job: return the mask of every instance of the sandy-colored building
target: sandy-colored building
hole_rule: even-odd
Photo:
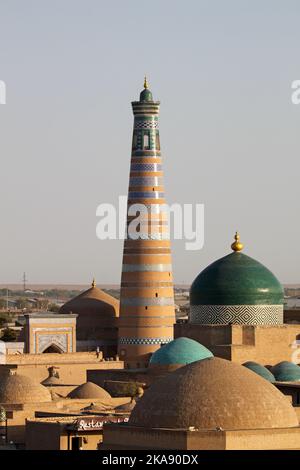
[[[48,417],[29,419],[26,422],[26,441],[25,445],[27,450],[98,450],[103,438],[103,425],[106,423],[119,423],[128,421],[128,416],[89,415],[80,416]]]
[[[77,340],[81,350],[88,350],[91,346],[95,350],[97,348],[102,351],[104,357],[111,357],[116,355],[117,351],[117,342],[118,332],[117,325],[119,313],[119,301],[115,298],[101,290],[96,285],[94,279],[90,288],[64,304],[60,309],[60,315],[71,314],[77,314]]]
[[[101,449],[106,450],[170,449],[185,450],[221,450],[300,449],[300,429],[297,414],[290,402],[275,386],[252,371],[238,364],[218,358],[207,358],[184,366],[154,382],[134,408],[127,424],[112,424],[104,426],[104,437]]]
[[[212,351],[216,356],[236,362],[241,363],[252,360],[265,365],[273,365],[284,360],[300,362],[300,324],[262,325],[243,325],[237,324],[219,325],[213,324],[209,325],[200,325],[186,322],[188,323],[178,323],[174,325],[174,337],[177,338],[184,336],[195,340],[202,344]]]
[[[120,412],[118,408],[128,405],[130,407],[132,401],[131,397],[126,397],[114,398],[106,391],[95,384],[87,382],[77,387],[72,387],[71,391],[61,386],[56,387],[54,382],[47,386],[41,385],[36,379],[17,373],[14,369],[1,377],[0,386],[0,407],[5,410],[7,422],[7,437],[8,441],[22,447],[25,443],[25,430],[26,420],[32,420],[37,417],[63,417],[68,418],[74,421],[74,416],[82,416],[95,414],[103,416],[109,415],[128,416],[126,409]],[[61,395],[63,389],[67,395]]]
[[[37,313],[25,314],[25,319],[24,334],[25,340],[24,353],[34,354],[49,353],[72,353],[76,352],[76,314],[63,314],[59,315],[55,313],[47,312],[42,313]]]

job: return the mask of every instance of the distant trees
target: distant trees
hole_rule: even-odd
[[[4,324],[8,322],[6,321],[8,321],[6,316],[2,314],[1,316],[0,314],[0,328],[3,327]]]
[[[59,312],[60,307],[58,307],[60,306],[54,303],[49,303],[48,306],[48,311],[53,312]]]
[[[18,334],[16,331],[8,327],[4,329],[2,333],[1,340],[5,342],[13,342],[17,340]]]
[[[28,307],[29,305],[27,299],[23,297],[21,297],[16,300],[16,307],[19,309],[23,309]]]

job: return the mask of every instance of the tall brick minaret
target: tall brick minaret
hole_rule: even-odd
[[[140,95],[140,100],[132,103],[134,118],[134,123],[128,199],[128,212],[134,204],[143,204],[148,213],[148,219],[140,224],[138,236],[130,232],[130,223],[137,216],[127,215],[127,237],[124,244],[121,286],[118,351],[121,359],[125,360],[125,366],[129,368],[143,367],[147,366],[151,354],[163,344],[173,340],[173,326],[175,319],[173,283],[170,244],[168,223],[166,214],[164,193],[163,174],[158,124],[159,102],[154,101],[145,77],[144,88]],[[145,217],[141,211],[141,218]]]

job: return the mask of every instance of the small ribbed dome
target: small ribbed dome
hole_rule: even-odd
[[[12,372],[1,378],[0,387],[0,403],[20,404],[27,403],[34,403],[51,402],[51,395],[48,389],[36,381],[32,378],[16,373]]]
[[[212,263],[197,276],[190,289],[190,302],[191,306],[190,319],[191,323],[210,324],[283,324],[283,288],[275,276],[262,264],[250,257],[240,252],[232,252],[232,253]]]
[[[273,374],[265,367],[258,363],[251,361],[247,361],[249,362],[246,362],[242,365],[256,373],[265,379],[272,383],[275,382],[275,378]]]
[[[276,387],[247,368],[235,363],[215,357],[191,363],[178,369],[153,383],[138,402],[133,410],[128,424],[149,428],[160,428],[187,429],[192,426],[199,429],[212,430],[219,428],[226,430],[257,429],[294,427],[298,426],[298,418],[290,402]]]
[[[288,382],[299,381],[300,381],[300,367],[297,365],[291,362],[285,361],[283,361],[272,367],[271,371],[275,377],[276,381]]]
[[[68,394],[68,398],[85,399],[95,399],[111,401],[111,397],[109,393],[105,390],[99,386],[94,383],[90,382],[86,382],[73,390]]]
[[[198,342],[189,338],[184,337],[180,337],[165,345],[156,351],[152,356],[150,360],[150,365],[184,365],[203,359],[210,357],[213,357],[213,354],[204,346]]]

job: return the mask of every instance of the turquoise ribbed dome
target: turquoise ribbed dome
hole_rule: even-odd
[[[275,378],[273,374],[265,367],[260,364],[253,361],[247,361],[242,365],[251,370],[265,379],[272,383],[275,382]]]
[[[184,365],[197,361],[208,358],[213,357],[213,354],[207,348],[196,341],[185,337],[180,337],[170,342],[159,349],[153,354],[150,360],[150,365],[156,364],[159,365],[173,365],[177,364]]]
[[[240,252],[232,252],[232,253],[216,261],[210,265],[199,274],[194,281],[191,287],[190,294],[190,301],[191,305],[283,305],[283,288],[277,279],[267,268],[257,261],[246,255]]]
[[[300,381],[300,367],[297,365],[291,362],[285,361],[283,361],[272,367],[271,371],[275,377],[276,381],[287,382]]]

